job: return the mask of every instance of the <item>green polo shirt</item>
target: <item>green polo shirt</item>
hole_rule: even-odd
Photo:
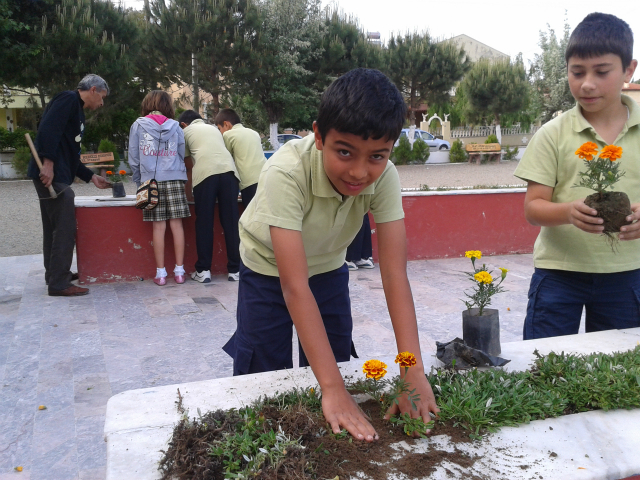
[[[229,172],[233,172],[236,177],[240,179],[231,155],[226,148],[222,135],[218,129],[214,126],[206,123],[201,119],[196,119],[188,126],[183,130],[185,139],[185,157],[191,156],[194,162],[192,173],[192,186],[196,186],[205,179],[210,176]]]
[[[584,161],[575,155],[575,151],[585,142],[595,142],[600,151],[606,144],[584,117],[578,105],[544,125],[532,138],[514,174],[523,180],[536,182],[553,188],[552,201],[558,203],[570,202],[586,197],[595,192],[583,187],[573,187],[579,180],[579,173],[586,170]],[[539,268],[555,269],[591,273],[613,273],[640,268],[640,244],[637,240],[618,242],[615,253],[602,236],[587,233],[570,224],[552,227],[542,227],[534,247],[534,265]],[[630,97],[623,95],[621,100],[629,109],[629,118],[614,144],[623,148],[623,152],[619,168],[627,173],[614,186],[614,191],[623,191],[629,196],[631,203],[640,202],[640,108]]]
[[[344,263],[347,248],[362,226],[364,214],[371,210],[376,223],[390,222],[404,218],[398,172],[390,161],[378,180],[356,196],[344,197],[335,191],[324,170],[322,152],[316,149],[313,134],[304,139],[288,142],[277,151],[264,166],[259,181],[256,195],[240,219],[240,251],[243,263],[252,270],[258,273],[271,276],[279,276],[270,235],[270,226],[301,231],[310,276],[335,270]]]
[[[223,136],[226,147],[231,154],[235,162],[240,178],[240,191],[258,182],[259,176],[266,159],[265,158],[259,134],[253,130],[245,127],[241,124],[236,124],[229,130],[224,133]]]

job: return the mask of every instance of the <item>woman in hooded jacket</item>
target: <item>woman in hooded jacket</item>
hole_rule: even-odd
[[[167,272],[165,268],[164,253],[166,225],[167,220],[173,235],[176,265],[174,269],[174,277],[177,284],[185,283],[184,257],[185,241],[182,219],[190,216],[184,185],[187,180],[187,174],[184,160],[185,148],[184,134],[177,121],[173,119],[175,114],[171,97],[166,92],[157,90],[147,94],[142,102],[141,115],[133,124],[130,130],[128,155],[133,179],[138,186],[154,177],[158,184],[159,200],[158,204],[153,210],[143,210],[143,220],[153,222],[153,246],[157,269],[154,282],[161,286],[166,284]]]

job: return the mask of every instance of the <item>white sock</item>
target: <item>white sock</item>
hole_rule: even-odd
[[[174,271],[174,275],[185,275],[184,265],[183,267],[183,265],[177,266],[179,265],[175,265]]]
[[[162,268],[157,268],[156,278],[168,277],[167,276],[167,272],[165,268],[164,267]]]

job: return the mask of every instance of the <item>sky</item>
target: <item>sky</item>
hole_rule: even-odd
[[[428,31],[432,37],[445,38],[465,34],[514,58],[521,51],[526,65],[541,51],[538,46],[540,30],[547,31],[547,23],[560,37],[563,32],[565,15],[572,30],[588,13],[599,11],[615,15],[627,22],[635,35],[634,59],[640,58],[640,2],[636,0],[611,0],[607,1],[581,0],[452,0],[448,1],[418,0],[406,0],[398,3],[386,0],[324,0],[323,4],[336,6],[344,12],[356,16],[364,31],[379,31],[384,43],[393,32],[402,33],[409,31]],[[138,9],[142,8],[143,0],[122,0],[126,6]],[[640,78],[640,71],[634,76]]]

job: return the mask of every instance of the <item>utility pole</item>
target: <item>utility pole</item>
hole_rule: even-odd
[[[193,104],[192,106],[193,110],[199,113],[199,103],[200,105],[199,96],[199,92],[197,74],[197,60],[195,54],[196,53],[192,53],[192,78],[193,100]]]

